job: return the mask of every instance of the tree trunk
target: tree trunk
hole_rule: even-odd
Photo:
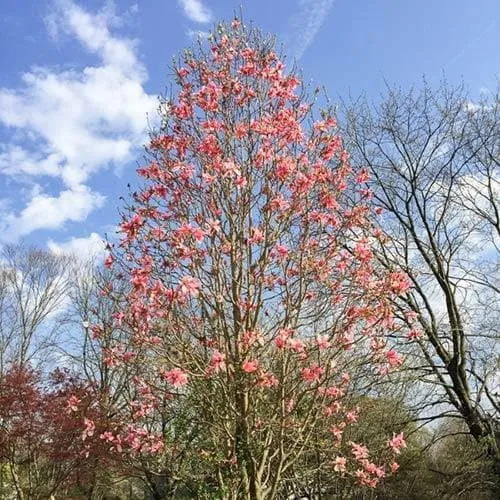
[[[19,483],[19,478],[14,464],[10,463],[9,466],[12,479],[15,487],[18,500],[25,500],[25,497],[22,489]]]

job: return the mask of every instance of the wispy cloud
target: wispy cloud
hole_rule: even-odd
[[[67,254],[75,256],[84,261],[94,259],[102,256],[105,252],[105,248],[104,239],[97,233],[93,232],[87,237],[75,237],[63,242],[56,242],[52,240],[48,241],[47,246],[49,250],[58,255]]]
[[[212,14],[209,8],[204,5],[201,0],[178,0],[183,9],[185,14],[191,21],[199,23],[208,23],[212,21]]]
[[[38,229],[60,229],[67,221],[82,222],[93,210],[102,206],[105,200],[104,196],[93,192],[86,186],[81,185],[62,191],[56,197],[36,191],[27,205],[18,215],[10,213],[3,217],[3,222],[0,226],[1,233],[0,240],[13,241]]]
[[[111,29],[124,21],[115,13],[112,2],[107,2],[104,9],[96,13],[89,12],[71,0],[55,0],[51,15],[46,19],[49,36],[62,42],[67,38],[76,40],[84,50],[96,58],[96,63],[83,68],[61,69],[36,66],[24,73],[18,86],[0,89],[0,123],[12,132],[7,143],[0,143],[0,182],[3,176],[15,182],[37,184],[40,178],[49,177],[63,185],[58,192],[34,192],[24,207],[15,212],[2,213],[3,225],[1,239],[25,235],[38,229],[57,229],[67,221],[82,221],[93,210],[103,205],[104,199],[99,193],[94,193],[87,185],[91,176],[109,165],[121,165],[132,159],[135,147],[141,145],[146,138],[146,113],[155,111],[157,99],[146,93],[144,87],[148,74],[137,55],[136,42],[128,38],[116,36]]]
[[[296,59],[300,59],[308,48],[313,42],[327,17],[334,3],[334,0],[297,0],[298,9],[291,21],[291,32],[289,36],[289,44],[291,53]]]

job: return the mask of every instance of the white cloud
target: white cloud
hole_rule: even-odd
[[[105,251],[105,246],[103,238],[97,233],[93,232],[87,237],[75,237],[63,242],[56,242],[52,240],[48,240],[47,247],[51,251],[57,255],[64,254],[68,254],[73,255],[84,261],[99,257],[103,255]]]
[[[491,107],[483,103],[477,103],[470,100],[466,100],[465,102],[464,100],[463,106],[464,110],[472,114],[474,114],[479,111],[488,111],[492,108]]]
[[[97,64],[78,69],[61,69],[34,67],[24,74],[18,88],[0,88],[0,123],[13,131],[10,143],[0,145],[0,175],[33,182],[40,176],[58,177],[63,181],[66,190],[53,197],[46,195],[32,200],[18,216],[10,215],[10,220],[23,221],[24,234],[41,227],[57,228],[56,219],[62,224],[67,220],[80,220],[89,210],[82,210],[76,219],[68,212],[65,217],[47,219],[42,215],[37,218],[39,222],[28,221],[24,215],[42,200],[58,200],[62,204],[68,193],[78,192],[77,199],[82,200],[84,189],[86,206],[91,209],[100,206],[85,185],[91,175],[111,165],[120,166],[132,159],[134,148],[146,141],[146,113],[153,113],[157,105],[156,97],[148,94],[143,87],[148,75],[137,55],[136,41],[117,36],[110,31],[110,27],[119,25],[121,21],[114,11],[113,3],[107,2],[106,8],[93,15],[70,0],[57,0],[47,23],[50,35],[55,38],[64,36],[76,39],[85,50],[97,58]]]
[[[61,32],[77,39],[88,51],[101,57],[105,65],[120,68],[125,74],[132,75],[137,73],[146,76],[144,66],[139,62],[135,53],[136,41],[124,38],[119,38],[111,34],[108,27],[121,25],[121,20],[116,14],[112,4],[107,4],[104,9],[95,14],[91,14],[80,7],[71,0],[54,0],[55,10],[46,20],[52,37],[57,38]]]
[[[212,14],[210,10],[199,0],[178,0],[183,9],[186,15],[191,21],[199,23],[208,23],[212,21]]]
[[[45,154],[42,152],[32,152],[24,148],[14,144],[0,144],[0,174],[2,174],[14,177],[37,176],[43,175],[55,177],[61,175],[61,170],[60,165],[63,160],[60,154],[49,152]]]
[[[333,5],[334,0],[298,0],[298,10],[292,21],[292,33],[290,36],[292,54],[299,60],[312,43],[322,26],[329,12]]]
[[[42,140],[42,153],[57,160],[61,176],[67,185],[78,184],[85,181],[89,175],[112,162],[123,162],[128,160],[132,149],[143,141],[147,112],[152,112],[156,106],[156,98],[146,94],[142,86],[145,79],[142,67],[127,43],[111,39],[109,33],[102,32],[95,27],[86,30],[84,21],[77,33],[82,42],[95,38],[90,46],[104,58],[103,64],[95,67],[89,66],[80,71],[64,71],[56,73],[43,68],[34,68],[23,76],[23,86],[18,89],[0,89],[0,122]],[[13,157],[10,164],[15,164],[17,158]]]
[[[87,186],[79,185],[61,192],[55,197],[43,193],[35,192],[28,204],[18,215],[9,214],[4,219],[2,231],[0,238],[9,241],[28,234],[39,229],[58,229],[67,221],[79,222],[85,220],[93,210],[102,206],[105,199],[101,194],[92,192]]]

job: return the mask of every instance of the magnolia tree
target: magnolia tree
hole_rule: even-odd
[[[409,287],[405,273],[377,268],[372,257],[374,248],[385,242],[365,202],[370,198],[366,171],[353,172],[330,110],[322,110],[318,121],[314,118],[313,103],[297,74],[287,71],[273,48],[273,42],[234,20],[230,26],[220,25],[209,39],[209,50],[186,51],[174,72],[179,94],[161,103],[162,123],[149,142],[147,163],[137,171],[145,182],[123,214],[120,245],[107,257],[106,266],[115,266],[131,282],[125,305],[115,313],[115,329],[128,332],[129,339],[111,344],[105,353],[107,364],[130,364],[137,367],[131,382],[134,388],[127,437],[109,430],[103,437],[112,447],[118,439],[132,453],[173,453],[170,444],[182,431],[199,458],[196,466],[204,470],[221,496],[229,498],[275,498],[286,490],[287,472],[322,438],[321,467],[370,487],[397,468],[394,458],[405,445],[402,433],[383,437],[383,445],[369,451],[362,442],[349,440],[350,431],[364,416],[348,404],[352,370],[364,362],[365,371],[380,378],[399,366],[403,359],[388,343],[388,336],[400,327],[393,314],[392,301]],[[148,425],[160,411],[163,416],[161,428]],[[95,325],[95,336],[105,334]]]

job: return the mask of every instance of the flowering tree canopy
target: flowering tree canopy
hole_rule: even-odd
[[[234,20],[231,26],[220,25],[209,39],[209,50],[187,51],[174,69],[179,93],[161,102],[162,126],[152,134],[147,163],[137,171],[145,181],[122,216],[120,245],[112,251],[105,264],[116,268],[130,280],[126,302],[115,315],[115,328],[129,333],[127,344],[118,341],[105,352],[107,364],[130,364],[135,390],[132,398],[128,441],[134,453],[168,453],[176,417],[188,407],[190,440],[222,493],[249,498],[276,498],[286,482],[288,472],[322,437],[322,467],[371,487],[398,465],[390,462],[405,444],[402,435],[384,436],[376,453],[349,439],[350,431],[363,416],[349,404],[353,374],[360,365],[373,377],[383,376],[400,365],[403,358],[387,343],[388,335],[401,327],[393,313],[392,299],[409,288],[405,274],[376,267],[372,249],[383,244],[385,235],[377,228],[366,202],[370,199],[366,170],[353,172],[330,109],[322,110],[315,120],[313,101],[297,74],[286,71],[270,40]],[[155,413],[165,415],[160,427],[151,425]],[[109,431],[104,438],[112,442],[122,438]],[[93,328],[96,336],[107,334],[98,325]]]

